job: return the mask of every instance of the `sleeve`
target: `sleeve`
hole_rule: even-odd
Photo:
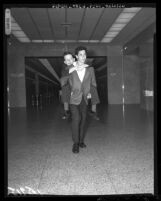
[[[68,74],[68,70],[64,68],[63,69],[61,72],[61,77],[67,76]]]
[[[94,69],[95,68],[91,67],[91,78],[92,76],[91,81],[91,85],[95,87],[97,87],[97,85],[95,75]]]
[[[67,84],[69,79],[69,75],[65,76],[64,76],[60,78],[61,87],[62,87]]]
[[[63,69],[61,73],[60,84],[61,82],[61,87],[62,87],[67,84],[69,78],[69,74],[68,70],[64,69]]]
[[[100,103],[100,102],[97,90],[97,85],[95,75],[94,69],[92,66],[91,69],[92,79],[90,80],[92,80],[90,88],[91,100],[92,104],[96,104]]]
[[[98,93],[97,88],[91,85],[91,91],[90,89],[91,95],[91,100],[92,104],[96,104],[100,103],[100,101]]]

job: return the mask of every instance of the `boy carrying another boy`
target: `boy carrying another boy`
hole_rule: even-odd
[[[66,83],[61,83],[62,90],[62,94],[61,98],[63,103],[64,109],[64,114],[62,118],[63,119],[68,119],[70,117],[69,102],[70,102],[71,90],[68,82]],[[63,56],[64,58],[64,64],[66,65],[65,68],[63,68],[61,75],[62,78],[68,76],[70,71],[70,74],[76,67],[76,65],[75,58],[71,52],[65,52]],[[95,120],[99,120],[99,117],[97,116],[96,105],[97,104],[100,102],[99,99],[97,89],[95,87],[91,86],[91,95],[89,92],[87,99],[88,97],[89,102],[91,105],[91,110],[90,114],[92,115]],[[81,66],[84,67],[89,67],[89,65],[85,64]]]

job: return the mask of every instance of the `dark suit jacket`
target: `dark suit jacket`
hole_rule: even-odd
[[[88,93],[91,93],[91,86],[96,87],[97,87],[95,76],[94,70],[93,67],[87,67],[89,68],[85,68],[85,73],[82,83],[80,80],[78,75],[76,71],[74,71],[70,74],[61,78],[61,84],[62,86],[68,82],[68,80],[71,88],[71,91],[70,104],[79,105],[83,97],[87,105],[88,103],[87,97]]]

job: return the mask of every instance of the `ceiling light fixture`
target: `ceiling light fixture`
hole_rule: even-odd
[[[112,31],[114,32],[110,31],[105,35],[105,37],[110,36],[115,36],[120,32],[118,31],[114,31],[116,32]]]
[[[112,27],[111,26],[110,31],[120,31],[121,28],[119,27]]]
[[[134,7],[130,8],[124,8],[123,12],[132,12],[136,13],[142,9],[143,8],[137,7]]]
[[[23,31],[14,18],[11,16],[11,33],[21,42],[30,42],[30,40]]]
[[[103,38],[101,42],[111,42],[113,39],[113,37],[109,37],[107,38]]]
[[[26,37],[25,33],[22,31],[21,30],[19,31],[15,30],[17,31],[12,31],[13,34],[17,37]]]
[[[127,21],[128,22],[132,19],[128,18],[119,18],[114,22],[119,23],[126,23],[127,25]]]
[[[119,17],[120,18],[130,18],[134,16],[136,14],[134,13],[133,13],[129,12],[131,13],[125,12],[124,12],[120,14]]]
[[[98,43],[100,41],[98,40],[89,40],[88,42],[94,43]]]
[[[111,42],[118,34],[131,20],[136,14],[137,12],[141,10],[141,8],[124,8],[120,15],[117,18],[114,23],[105,35],[101,42]],[[107,39],[107,36],[113,36],[113,38],[111,39]],[[114,32],[115,30],[115,34]]]
[[[123,28],[126,24],[127,23],[114,23],[111,28]]]
[[[43,42],[51,43],[55,41],[53,40],[43,40]]]
[[[78,40],[78,42],[88,42],[88,40]]]
[[[42,40],[32,40],[32,42],[37,43],[42,43],[44,41]]]
[[[18,26],[19,25],[14,22],[12,22],[11,25],[11,30],[16,30],[14,31],[19,30],[20,30],[22,29]]]
[[[31,41],[27,38],[25,37],[23,38],[19,38],[17,39],[21,42],[29,42]]]

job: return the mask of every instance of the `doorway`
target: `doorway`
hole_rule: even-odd
[[[33,106],[33,103],[35,99],[36,94],[35,73],[39,74],[38,75],[39,82],[38,87],[38,95],[39,93],[42,100],[44,106],[47,104],[53,102],[50,99],[52,98],[54,100],[58,100],[58,95],[60,88],[61,90],[59,79],[61,76],[61,72],[64,65],[63,61],[63,57],[58,56],[56,57],[27,57],[25,58],[25,62],[26,70],[25,68],[26,86],[26,97],[27,107],[29,107]],[[100,100],[100,104],[107,104],[108,102],[108,96],[107,75],[107,57],[103,56],[90,56],[92,57],[88,57],[86,63],[90,66],[94,67],[98,93]]]

